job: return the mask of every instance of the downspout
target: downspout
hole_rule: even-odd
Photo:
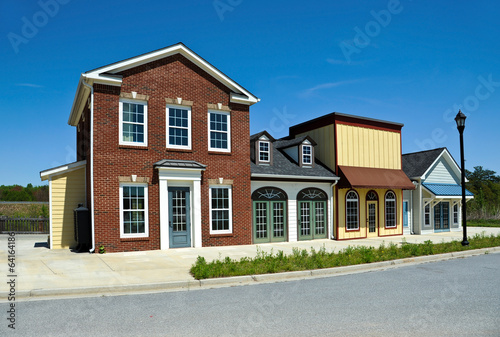
[[[334,223],[335,219],[334,216],[335,206],[333,201],[334,195],[333,190],[334,186],[338,183],[339,179],[337,179],[331,185],[331,191],[332,195],[331,202],[331,219],[332,217],[331,226],[331,239],[334,240],[335,240],[334,231]]]
[[[91,94],[90,117],[90,174],[91,196],[90,214],[91,216],[91,227],[92,245],[90,249],[89,248],[89,253],[94,253],[95,249],[95,237],[94,214],[94,186],[93,163],[93,128],[94,130],[93,124],[94,118],[93,120],[94,102],[94,91],[93,86],[86,83],[84,79],[82,79],[82,84],[91,90]]]
[[[411,211],[410,212],[411,216],[410,229],[410,234],[412,235],[416,234],[414,232],[414,213],[413,196],[414,190],[411,190],[410,193],[410,204],[409,206]],[[414,182],[411,183],[414,183],[415,189],[416,191],[416,187],[417,187]]]

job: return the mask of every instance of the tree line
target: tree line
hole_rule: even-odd
[[[33,184],[29,184],[25,187],[18,185],[0,185],[0,201],[24,201],[49,202],[49,189],[48,185],[36,186],[31,185]]]
[[[466,188],[475,195],[473,199],[467,203],[467,218],[474,219],[500,219],[500,176],[494,171],[485,169],[481,166],[475,166],[473,172],[466,170],[466,176],[468,180],[466,183]]]

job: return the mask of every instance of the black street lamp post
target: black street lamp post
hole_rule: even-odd
[[[464,150],[463,133],[465,126],[465,122],[466,116],[459,110],[455,118],[455,119],[460,136],[460,142],[461,164],[461,170],[462,204],[462,216],[463,236],[463,240],[461,243],[464,247],[469,245],[467,238],[467,232],[466,209],[466,205],[465,182],[465,169]]]

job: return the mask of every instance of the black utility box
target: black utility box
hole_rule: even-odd
[[[79,252],[88,251],[90,247],[91,243],[91,237],[90,214],[88,209],[82,206],[84,205],[79,203],[78,208],[74,209],[74,237],[77,244],[76,251]]]

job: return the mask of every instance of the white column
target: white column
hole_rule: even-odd
[[[201,180],[193,180],[193,206],[192,204],[193,211],[193,226],[194,238],[193,247],[202,247],[202,229],[201,222],[202,224],[201,217]]]

